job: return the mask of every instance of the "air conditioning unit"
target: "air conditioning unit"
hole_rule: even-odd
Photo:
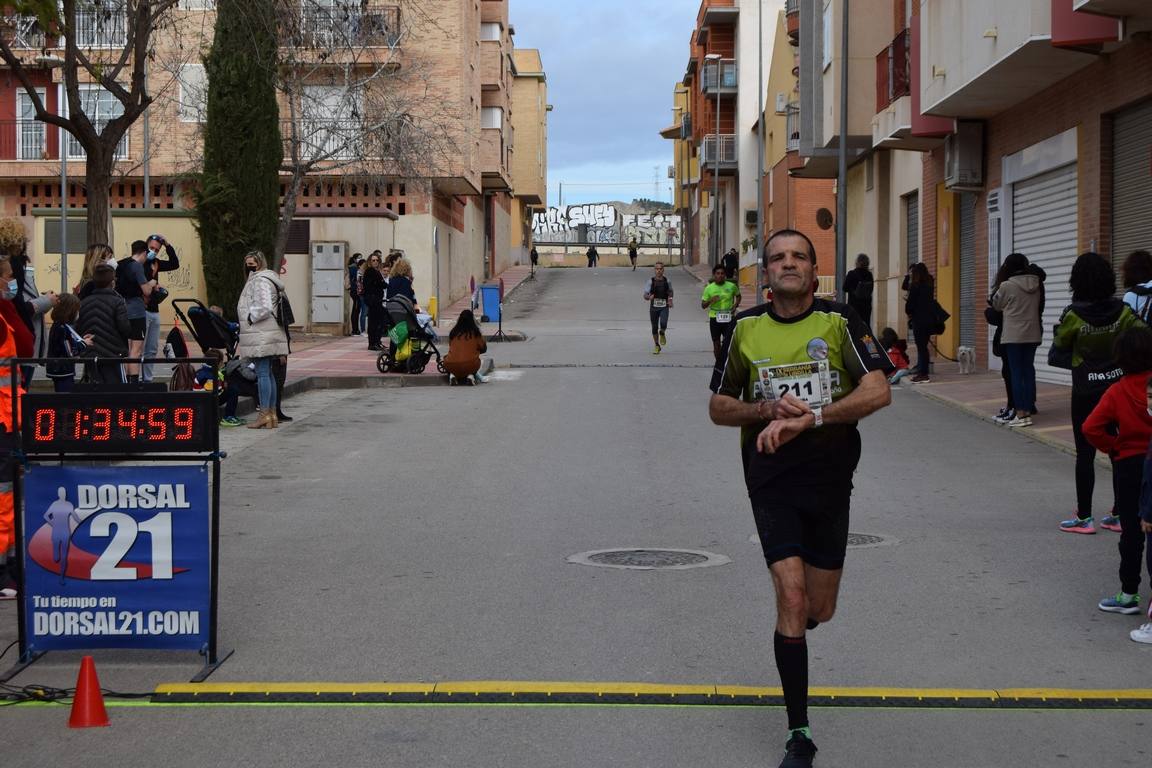
[[[754,209],[745,210],[745,226],[750,227],[756,227],[758,219],[758,211]]]
[[[956,121],[956,132],[945,139],[945,185],[949,190],[978,192],[982,190],[984,185],[984,123],[977,121]]]
[[[788,103],[787,94],[783,92],[779,92],[776,94],[775,107],[775,111],[777,115],[782,115],[787,113],[787,107]]]
[[[672,179],[676,179],[675,166],[670,164],[667,168],[667,178]]]

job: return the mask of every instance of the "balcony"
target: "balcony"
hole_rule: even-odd
[[[800,147],[800,110],[798,102],[792,102],[787,105],[786,112],[786,152],[792,152],[798,151]]]
[[[699,155],[701,167],[719,171],[730,170],[736,170],[738,162],[738,154],[737,137],[733,134],[709,134],[704,136],[704,139],[699,148]]]
[[[121,48],[127,43],[127,7],[125,1],[105,2],[96,7],[80,8],[76,9],[75,33],[73,37],[78,47],[85,49],[94,48]]]
[[[1084,12],[1120,17],[1135,16],[1142,16],[1147,17],[1152,11],[1149,7],[1147,0],[1073,0],[1073,11]]]
[[[48,38],[35,17],[12,14],[2,14],[0,18],[0,34],[12,50],[39,50],[47,47]]]
[[[14,160],[27,161],[58,160],[58,128],[37,121],[23,120],[0,120],[0,161],[9,161]]]
[[[376,47],[396,47],[401,40],[400,6],[360,0],[305,0],[300,5],[283,10],[279,19],[281,46],[317,49]]]
[[[315,118],[304,118],[295,123],[285,120],[281,120],[281,136],[283,141],[286,162],[291,160],[293,137],[298,143],[298,157],[301,162],[327,162],[340,163],[367,156],[366,140],[369,134],[362,120]]]
[[[798,45],[799,41],[800,21],[800,4],[799,0],[787,0],[785,8],[786,17],[785,21],[786,27],[786,32],[792,45]]]
[[[700,83],[702,93],[711,95],[720,94],[733,94],[737,92],[738,84],[738,67],[735,59],[723,59],[718,62],[707,62],[702,69]]]
[[[511,191],[511,180],[506,159],[509,142],[505,138],[504,130],[500,128],[481,128],[480,155],[481,180],[483,191]]]
[[[910,39],[909,30],[905,29],[883,50],[876,57],[876,107],[875,112],[880,113],[897,99],[910,94],[911,73],[910,68]]]

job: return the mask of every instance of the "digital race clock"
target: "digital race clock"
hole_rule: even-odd
[[[95,453],[212,452],[218,447],[215,392],[110,392],[48,393],[30,392],[21,399],[22,442],[26,454]]]

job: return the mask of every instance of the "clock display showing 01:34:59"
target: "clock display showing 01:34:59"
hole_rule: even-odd
[[[23,403],[23,443],[26,453],[66,452],[149,452],[157,450],[197,451],[214,450],[215,434],[207,427],[215,411],[210,395],[186,393],[101,393],[45,396],[28,392]]]

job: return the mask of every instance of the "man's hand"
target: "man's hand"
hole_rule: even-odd
[[[1146,534],[1152,533],[1152,522],[1141,521],[1141,531]]]
[[[771,415],[771,420],[784,420],[801,417],[811,413],[811,408],[807,402],[791,394],[785,394],[784,396],[772,402]]]
[[[762,453],[774,454],[784,445],[809,428],[814,424],[814,417],[810,413],[799,417],[773,420],[757,437],[757,450]]]
[[[50,300],[50,304],[54,307],[57,305],[59,298],[57,294],[53,291],[48,291],[43,294]]]

